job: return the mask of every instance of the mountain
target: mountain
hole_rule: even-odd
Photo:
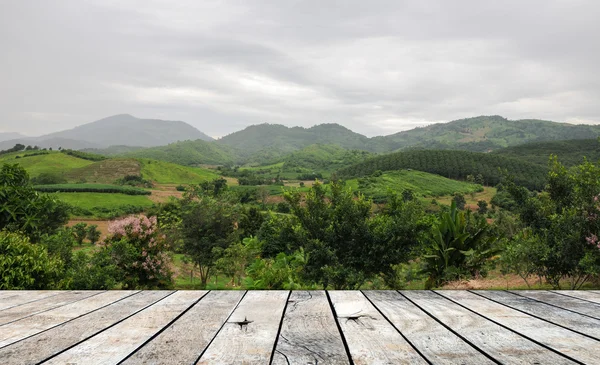
[[[19,133],[13,132],[4,132],[0,133],[0,142],[17,139],[26,139],[27,137]]]
[[[17,144],[36,146],[43,148],[49,148],[58,149],[60,146],[64,149],[72,149],[76,150],[85,149],[99,148],[99,145],[85,141],[66,138],[56,137],[41,139],[38,137],[30,138],[16,139],[0,142],[0,150],[5,150],[13,147]]]
[[[487,152],[501,148],[532,142],[593,138],[600,136],[600,125],[578,125],[533,119],[509,120],[500,116],[480,116],[472,118],[461,119],[446,123],[440,123],[397,133],[392,135],[372,138],[371,142],[378,142],[373,146],[377,152],[391,151],[409,148],[432,149],[456,149],[480,152]]]
[[[216,141],[216,143],[234,148],[247,156],[255,155],[255,157],[249,157],[250,163],[258,156],[261,160],[279,158],[285,154],[298,150],[315,143],[336,145],[346,149],[354,149],[369,150],[369,138],[354,132],[338,124],[323,124],[314,126],[310,128],[296,127],[290,128],[282,125],[272,124],[251,125],[241,131],[230,134]]]
[[[147,158],[169,162],[184,165],[191,166],[203,164],[233,164],[238,158],[235,151],[228,146],[219,145],[214,142],[209,142],[201,140],[187,141],[174,143],[164,146],[146,148],[122,154],[122,156],[127,157]]]
[[[585,157],[588,161],[596,163],[600,158],[600,142],[596,139],[585,139],[581,140],[571,140],[540,142],[533,142],[497,150],[491,153],[504,156],[517,158],[540,165],[547,166],[549,161],[550,154],[557,155],[559,162],[567,166],[571,166],[581,164]]]
[[[121,114],[102,119],[97,121],[79,126],[72,129],[53,133],[44,136],[38,137],[38,140],[45,140],[51,138],[63,138],[89,142],[96,145],[103,147],[118,145],[149,147],[165,145],[176,141],[193,140],[199,139],[209,141],[213,139],[185,122],[177,121],[169,121],[154,119],[140,119],[127,114]]]

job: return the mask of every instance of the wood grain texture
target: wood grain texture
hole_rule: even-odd
[[[572,290],[561,290],[557,291],[551,291],[559,294],[566,295],[572,297],[581,299],[599,304],[600,304],[600,294],[592,291]]]
[[[58,294],[47,297],[24,304],[16,306],[0,311],[0,326],[46,311],[66,305],[100,293],[103,291],[65,291]]]
[[[600,340],[600,320],[591,318],[565,310],[559,309],[543,303],[538,302],[528,298],[522,297],[503,291],[472,291],[475,293],[489,299],[494,300],[510,307],[524,312],[545,320],[568,328],[593,337],[597,340]]]
[[[495,364],[493,362],[427,314],[397,292],[393,291],[364,291],[364,293],[373,303],[404,336],[431,362],[437,364],[471,364],[475,365],[484,364]]]
[[[8,291],[4,292],[0,292],[4,295],[0,299],[0,311],[13,307],[21,305],[56,295],[62,293],[59,291]]]
[[[459,301],[462,305],[473,310],[482,315],[513,330],[563,354],[586,364],[593,364],[598,362],[600,351],[600,342],[528,315],[507,307],[501,304],[495,303],[477,295],[466,291],[444,291],[439,293],[448,298]]]
[[[0,349],[0,357],[3,365],[24,364],[35,364],[51,357],[106,329],[151,304],[163,298],[171,292],[155,291],[145,291],[116,302],[108,306],[53,328]]]
[[[177,291],[111,328],[95,336],[49,360],[46,364],[84,364],[88,365],[97,364],[117,364],[168,324],[172,320],[202,297],[207,292],[201,291]]]
[[[136,291],[110,291],[89,297],[77,302],[68,304],[64,306],[49,310],[3,326],[0,332],[0,348],[58,325],[107,305],[131,295]]]
[[[331,291],[329,294],[337,316],[338,321],[349,348],[354,364],[426,364],[426,362],[402,336],[377,310],[365,297],[360,291]]]
[[[122,363],[127,365],[140,364],[162,364],[166,365],[191,364],[195,363],[198,358],[206,347],[215,336],[227,318],[239,302],[243,295],[244,291],[211,291],[176,321],[155,338],[137,351]]]
[[[537,300],[562,308],[593,317],[600,320],[600,304],[596,304],[577,298],[558,294],[553,292],[533,290],[520,290],[518,291],[510,291],[514,294],[523,296]]]
[[[273,357],[273,364],[281,365],[290,364],[350,364],[349,359],[345,349],[328,300],[324,291],[294,291],[290,296],[284,317],[280,334]]]
[[[421,307],[456,332],[493,358],[503,364],[572,364],[573,362],[486,319],[430,291],[399,291],[406,297]]]
[[[247,293],[227,322],[219,332],[200,359],[199,364],[268,364],[274,347],[289,292],[285,291],[252,291]],[[236,322],[242,322],[246,320],[253,322],[241,326]]]

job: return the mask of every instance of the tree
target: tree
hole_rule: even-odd
[[[82,245],[85,238],[86,238],[87,234],[87,223],[83,222],[81,222],[76,224],[72,227],[72,231],[78,245]]]
[[[172,284],[172,274],[170,270],[171,259],[168,253],[169,248],[165,236],[158,231],[156,217],[131,216],[111,222],[108,227],[109,235],[105,241],[105,245],[102,249],[102,255],[110,258],[110,262],[116,269],[124,288],[130,289],[141,288],[170,288]]]
[[[483,215],[483,214],[487,213],[488,209],[488,203],[484,200],[479,200],[477,204],[478,206],[478,213]]]
[[[226,248],[222,253],[217,253],[220,258],[216,261],[215,265],[218,270],[231,278],[231,282],[233,286],[237,285],[242,286],[242,277],[245,273],[246,267],[259,256],[261,249],[261,242],[254,237],[249,237],[240,242],[236,243]]]
[[[496,245],[498,237],[491,233],[491,228],[483,216],[473,216],[470,211],[460,211],[454,202],[452,202],[450,212],[441,212],[438,223],[432,229],[426,241],[423,272],[429,275],[427,287],[439,286],[445,282],[453,280],[466,276],[477,276],[485,273],[484,268],[485,262],[499,251]]]
[[[86,232],[86,237],[90,242],[93,246],[97,243],[100,238],[101,234],[101,232],[97,230],[98,225],[89,225]]]
[[[600,167],[587,161],[569,170],[562,165],[555,156],[551,156],[549,163],[548,183],[546,188],[541,194],[531,194],[526,189],[515,184],[509,176],[503,184],[517,204],[517,210],[521,219],[543,243],[545,254],[538,264],[538,274],[543,276],[554,288],[561,288],[561,279],[569,279],[570,289],[580,288],[585,282],[600,275],[600,249],[597,244],[597,238],[600,234],[600,171]]]
[[[237,215],[233,208],[228,204],[209,197],[202,197],[200,200],[187,202],[182,206],[183,214],[182,212],[181,231],[183,242],[182,251],[191,258],[192,262],[197,266],[199,270],[202,288],[206,287],[207,282],[218,258],[218,254],[224,250],[238,240],[236,227]]]
[[[0,170],[0,229],[24,232],[33,242],[37,242],[42,235],[52,233],[67,222],[69,215],[69,206],[50,195],[40,194],[33,189],[26,171],[18,165],[4,164]]]
[[[37,290],[52,289],[60,289],[62,285],[61,281],[63,277],[63,266],[61,261],[57,258],[50,257],[44,246],[32,244],[26,236],[22,234],[3,231],[0,234],[0,274],[0,290],[29,289]]]
[[[453,202],[459,210],[464,210],[466,205],[466,201],[464,195],[463,195],[459,193],[455,193],[452,200]]]

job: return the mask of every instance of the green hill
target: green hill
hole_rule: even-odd
[[[567,166],[571,166],[579,164],[583,162],[584,158],[594,162],[600,160],[600,144],[597,139],[584,139],[580,140],[553,141],[549,142],[534,142],[502,149],[492,152],[495,154],[504,156],[518,158],[533,163],[545,166],[547,165],[551,154],[557,155],[560,162]]]
[[[500,116],[480,116],[476,117],[457,120],[447,123],[440,123],[397,133],[383,137],[376,137],[371,140],[379,142],[380,147],[374,151],[382,152],[408,148],[437,149],[457,149],[481,152],[489,151],[511,146],[519,145],[527,142],[581,139],[600,136],[600,125],[577,125],[532,119],[516,120],[509,120]]]
[[[385,171],[412,169],[432,173],[454,179],[465,180],[468,175],[481,175],[485,185],[496,185],[501,181],[501,174],[499,169],[506,170],[513,175],[517,183],[534,190],[540,190],[544,187],[547,170],[545,167],[518,159],[499,155],[464,151],[446,150],[414,150],[377,156],[338,171],[338,177],[349,178],[369,176],[378,170]]]
[[[0,163],[16,163],[24,167],[33,179],[43,173],[53,173],[63,176],[70,184],[79,182],[111,184],[117,180],[129,175],[141,176],[145,179],[160,183],[168,183],[191,184],[213,179],[219,176],[208,169],[184,166],[157,160],[129,158],[111,158],[96,162],[80,158],[56,151],[38,155],[27,156],[27,154],[34,154],[35,151],[22,152],[0,155]]]
[[[126,157],[145,158],[169,162],[181,165],[191,166],[203,164],[233,164],[237,159],[235,151],[230,147],[220,145],[214,142],[209,142],[201,140],[187,141],[173,143],[165,146],[142,149],[126,153],[121,156]]]
[[[405,190],[410,190],[414,192],[417,197],[435,197],[451,195],[455,193],[467,194],[482,191],[483,187],[480,185],[449,179],[441,176],[420,171],[414,171],[403,170],[399,171],[392,171],[384,173],[380,176],[374,177],[367,177],[348,180],[347,183],[354,191],[359,191],[376,202],[384,201],[388,194],[388,190],[399,193]]]

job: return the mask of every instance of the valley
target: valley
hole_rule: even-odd
[[[0,153],[0,164],[15,165],[27,172],[32,189],[66,206],[66,230],[94,226],[101,236],[96,245],[85,239],[72,247],[73,255],[86,254],[77,260],[97,260],[116,243],[113,225],[130,220],[131,214],[158,217],[157,224],[143,228],[162,233],[172,259],[166,268],[176,288],[297,288],[338,287],[326,273],[310,267],[303,250],[312,250],[312,255],[334,255],[339,261],[336,275],[344,275],[339,288],[414,288],[443,287],[502,288],[527,288],[534,282],[540,288],[575,285],[597,285],[594,275],[573,285],[573,273],[538,281],[531,279],[536,269],[526,271],[512,260],[526,260],[527,248],[519,245],[526,241],[530,223],[518,205],[537,204],[538,196],[552,196],[550,173],[571,174],[569,179],[580,179],[576,168],[584,169],[586,158],[593,163],[600,158],[600,145],[596,139],[576,139],[598,133],[594,126],[574,126],[542,121],[511,121],[496,116],[471,118],[382,137],[367,138],[334,123],[305,128],[263,124],[250,127],[217,140],[206,138],[147,147],[114,145],[104,139],[104,148],[67,149],[17,144]],[[465,237],[487,237],[476,246],[460,248],[461,255],[482,255],[478,262],[466,256],[455,256],[455,266],[445,268],[434,258],[449,254],[435,245],[430,230],[441,229],[446,219],[458,220],[452,224],[463,225]],[[352,261],[353,255],[385,255],[390,255],[385,272]],[[327,254],[314,247],[323,239],[331,245]],[[566,166],[563,170],[550,160],[552,153]],[[97,287],[93,280],[109,280],[97,278],[78,287]],[[508,246],[516,257],[503,255]],[[147,278],[149,285],[162,285],[154,279]],[[158,135],[164,128],[154,121]],[[343,243],[349,237],[359,245]],[[73,131],[60,137],[76,137]],[[168,251],[155,251],[159,258]],[[129,282],[114,284],[129,288]],[[358,271],[344,273],[349,266]],[[355,222],[346,228],[344,221]],[[542,230],[535,237],[542,240]],[[203,246],[189,246],[201,241]]]

